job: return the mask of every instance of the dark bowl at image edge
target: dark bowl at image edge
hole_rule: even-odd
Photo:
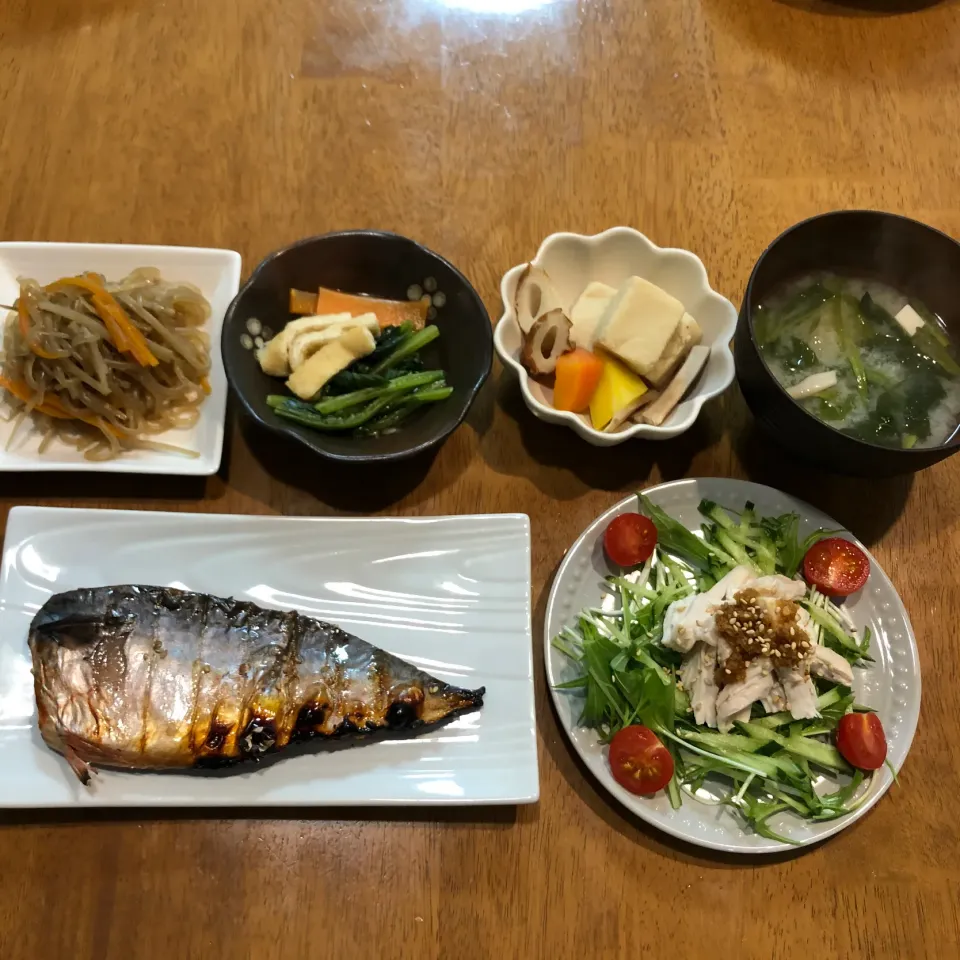
[[[228,383],[248,415],[260,426],[273,433],[292,437],[319,455],[343,462],[383,462],[412,456],[437,446],[461,424],[490,371],[493,353],[491,320],[480,298],[467,279],[446,260],[421,245],[400,235],[373,231],[345,231],[305,239],[268,256],[257,266],[226,312],[222,335],[222,352]],[[316,431],[278,417],[266,403],[268,394],[289,394],[283,380],[265,375],[260,368],[253,351],[242,344],[248,321],[254,317],[275,334],[293,317],[287,308],[290,288],[312,291],[322,287],[406,302],[410,286],[421,286],[431,277],[445,300],[431,321],[440,329],[440,336],[420,353],[428,369],[442,368],[453,391],[450,397],[413,414],[396,432],[376,437],[358,437]]]
[[[952,455],[960,446],[960,433],[956,432],[947,443],[931,448],[912,449],[886,448],[849,437],[808,413],[786,393],[771,373],[761,355],[754,336],[753,317],[755,306],[790,282],[812,272],[826,271],[886,283],[906,296],[918,300],[942,317],[954,342],[960,342],[960,243],[925,224],[897,215],[875,211],[836,211],[805,220],[783,232],[764,252],[753,269],[741,307],[734,345],[736,373],[741,392],[755,417],[772,436],[795,455],[836,473],[860,476],[888,476],[916,471]]]

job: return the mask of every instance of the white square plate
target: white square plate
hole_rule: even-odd
[[[316,519],[18,507],[9,512],[0,582],[0,807],[367,805],[525,803],[539,797],[532,666],[529,519],[522,515],[392,519]],[[125,583],[163,585],[237,598],[328,620],[450,683],[469,688],[487,687],[483,708],[416,737],[359,744],[333,752],[293,756],[267,766],[239,765],[230,776],[102,770],[88,788],[81,785],[65,761],[44,744],[38,732],[27,633],[32,617],[51,594],[80,587]]]
[[[190,429],[172,430],[151,438],[197,451],[201,456],[194,458],[150,450],[131,450],[112,460],[100,462],[87,461],[79,451],[65,443],[53,442],[41,456],[38,452],[40,436],[29,424],[23,424],[9,450],[7,444],[13,424],[0,421],[0,471],[86,471],[178,475],[212,475],[218,471],[222,454],[227,386],[220,350],[221,327],[226,310],[239,289],[241,260],[237,252],[221,249],[116,244],[0,242],[0,303],[12,304],[19,294],[18,276],[30,277],[42,284],[86,271],[98,272],[110,280],[119,280],[138,267],[157,267],[166,280],[188,282],[198,287],[211,305],[211,315],[205,328],[210,337],[211,368],[210,377],[211,395],[202,403],[199,421]],[[8,312],[0,310],[0,317],[5,320]]]

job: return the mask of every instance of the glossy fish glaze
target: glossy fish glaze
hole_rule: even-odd
[[[63,754],[83,781],[89,780],[89,764],[141,769],[189,767],[258,758],[298,740],[370,734],[386,729],[418,729],[481,706],[484,691],[455,688],[333,625],[294,613],[265,610],[255,604],[167,588],[124,585],[77,590],[52,596],[33,619],[29,635],[40,729],[47,745]]]

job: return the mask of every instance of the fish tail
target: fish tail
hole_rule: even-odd
[[[424,698],[420,711],[420,719],[428,724],[482,707],[485,691],[483,687],[473,690],[449,686],[431,678],[424,688]]]
[[[80,781],[85,786],[89,786],[91,779],[91,775],[97,771],[78,755],[71,746],[65,744],[63,750],[63,754],[69,765]]]

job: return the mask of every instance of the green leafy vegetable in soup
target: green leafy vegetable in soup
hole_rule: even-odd
[[[769,370],[796,402],[825,423],[853,437],[883,446],[908,448],[938,446],[955,434],[960,418],[960,364],[957,352],[940,318],[919,301],[905,297],[887,285],[835,275],[806,276],[759,304],[753,316],[755,339]]]

